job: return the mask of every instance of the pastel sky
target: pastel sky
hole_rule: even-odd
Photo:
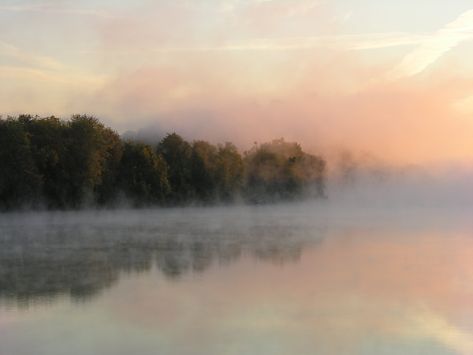
[[[373,154],[397,163],[473,162],[473,3],[469,0],[382,0],[98,0],[1,0],[0,5],[0,105],[2,115],[23,113],[52,114],[66,117],[73,113],[94,114],[120,132],[145,128],[163,131],[175,130],[189,137],[220,141],[231,140],[242,146],[280,136],[299,141],[307,148],[325,151],[344,149]]]

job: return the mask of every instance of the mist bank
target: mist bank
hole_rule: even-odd
[[[457,211],[464,208],[473,206],[473,165],[453,162],[438,164],[410,165],[412,164],[394,165],[373,156],[343,152],[339,156],[331,157],[327,175],[327,181],[326,192],[330,203],[341,208],[378,208],[396,210],[405,210],[418,207],[440,210],[452,209]]]
[[[281,138],[267,143],[257,144],[242,153],[231,143],[214,145],[202,140],[187,141],[176,133],[170,133],[151,144],[119,136],[116,132],[92,116],[76,115],[69,120],[62,120],[53,116],[47,117],[21,115],[0,120],[0,210],[32,209],[76,209],[92,207],[130,206],[134,207],[187,205],[191,204],[206,205],[239,202],[257,204],[325,196],[326,162],[321,156],[305,153],[299,144],[285,141]]]
[[[132,274],[142,274],[157,271],[170,281],[181,281],[198,274],[200,278],[216,268],[223,269],[250,259],[279,267],[297,264],[308,251],[338,244],[350,247],[367,240],[375,240],[379,243],[404,243],[426,235],[433,240],[451,240],[452,236],[470,235],[473,228],[470,214],[465,210],[436,213],[412,208],[394,213],[392,209],[380,208],[368,210],[347,208],[305,201],[291,204],[216,207],[200,208],[133,209],[119,210],[10,213],[0,215],[0,304],[16,304],[21,307],[45,303],[52,304],[55,299],[65,296],[80,302],[90,301]]]
[[[83,301],[87,300],[115,284],[123,274],[148,272],[156,268],[167,278],[177,280],[190,273],[203,273],[214,267],[232,264],[245,257],[278,264],[296,262],[302,253],[303,246],[320,243],[325,231],[305,215],[299,215],[299,209],[230,207],[226,208],[171,208],[164,210],[151,209],[95,212],[85,211],[38,212],[0,215],[0,306],[4,300],[11,300],[27,306],[32,301],[48,300],[61,295],[70,295],[72,299]]]

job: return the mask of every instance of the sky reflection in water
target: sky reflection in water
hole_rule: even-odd
[[[453,217],[433,211],[341,211],[337,214],[308,205],[277,207],[152,211],[123,211],[119,212],[6,215],[0,218],[0,355],[45,354],[421,354],[473,354],[473,248],[472,229],[466,218]]]

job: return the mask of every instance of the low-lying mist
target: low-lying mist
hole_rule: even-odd
[[[327,185],[327,194],[330,201],[340,206],[347,205],[351,206],[392,207],[402,208],[419,207],[440,209],[445,208],[464,208],[473,207],[473,171],[459,168],[453,168],[431,169],[419,167],[412,167],[405,169],[360,169],[347,175],[339,172],[333,174]]]
[[[436,211],[402,206],[400,209],[373,207],[361,204],[356,206],[329,201],[322,202],[307,202],[259,206],[244,206],[143,209],[135,210],[8,213],[0,216],[0,301],[25,306],[35,302],[48,302],[54,298],[66,296],[78,301],[86,301],[115,284],[123,274],[148,272],[155,269],[172,281],[198,274],[216,267],[222,268],[244,258],[281,265],[298,262],[305,249],[317,248],[320,243],[330,243],[338,238],[367,233],[386,237],[401,238],[431,231],[435,233],[472,228],[468,213],[463,210]]]
[[[288,142],[281,138],[253,146],[243,152],[230,142],[216,145],[200,139],[189,141],[175,133],[145,138],[139,135],[119,135],[92,116],[74,116],[68,121],[52,117],[19,116],[15,118],[0,119],[0,159],[2,166],[0,173],[0,209],[7,211],[22,209],[45,209],[56,210],[67,209],[147,207],[156,206],[196,206],[276,203],[317,199],[322,204],[326,202],[352,205],[371,204],[378,206],[416,206],[420,207],[467,206],[473,202],[473,192],[469,185],[473,175],[472,168],[456,165],[439,167],[387,164],[383,158],[355,154],[345,151],[338,153],[305,151],[297,142]]]

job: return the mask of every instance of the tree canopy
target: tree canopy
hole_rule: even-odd
[[[26,208],[73,209],[89,206],[111,206],[124,201],[134,206],[230,203],[234,201],[245,201],[251,203],[264,203],[299,198],[305,196],[324,196],[325,162],[321,157],[305,153],[299,144],[287,142],[281,139],[255,146],[242,155],[232,143],[214,145],[201,139],[190,143],[176,133],[170,133],[153,145],[125,139],[93,117],[84,115],[75,115],[69,120],[62,120],[53,116],[44,118],[22,115],[0,120],[0,209],[6,210]]]

